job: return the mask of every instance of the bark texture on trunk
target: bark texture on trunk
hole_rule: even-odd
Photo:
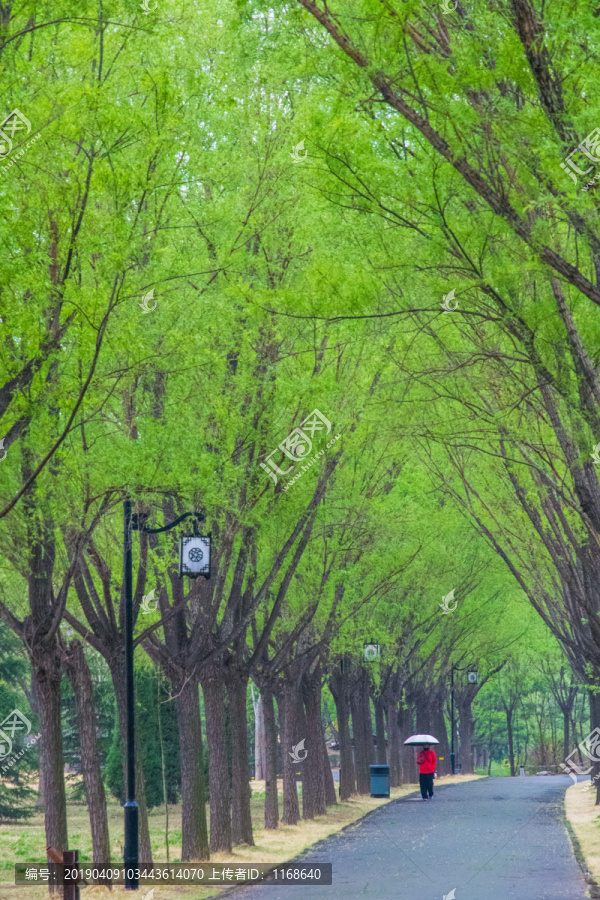
[[[509,751],[510,773],[513,778],[516,774],[515,767],[514,746],[512,722],[513,718],[513,710],[506,708],[505,709],[507,724],[508,746]]]
[[[398,723],[398,706],[396,701],[389,700],[385,708],[388,740],[387,755],[387,761],[390,768],[390,783],[391,787],[398,787],[402,782],[402,773],[400,743],[400,737]]]
[[[330,677],[329,684],[336,706],[339,741],[340,765],[339,797],[341,802],[347,800],[356,792],[356,779],[351,736],[350,735],[350,712],[348,679],[341,667],[335,666]]]
[[[281,728],[281,734],[283,765],[283,783],[284,797],[282,823],[289,825],[294,825],[298,823],[300,815],[296,782],[297,764],[291,758],[292,748],[297,745],[303,736],[298,734],[298,706],[299,700],[296,685],[286,680],[278,688],[277,695]]]
[[[569,744],[570,738],[570,710],[563,710],[563,759],[566,759],[570,752],[570,748]]]
[[[201,723],[198,688],[198,682],[194,679],[188,679],[182,684],[178,682],[172,685],[176,705],[178,728],[182,797],[186,797],[186,803],[182,805],[182,861],[201,860],[209,860],[208,830],[206,816],[206,796]]]
[[[255,697],[254,692],[252,698],[255,721],[255,745],[254,750],[255,768],[255,772],[254,776],[256,780],[266,780],[265,768],[265,757],[266,753],[265,742],[265,725],[263,703],[263,699],[260,693]]]
[[[254,845],[250,802],[251,798],[249,760],[247,730],[247,700],[248,676],[239,671],[235,666],[228,671],[227,682],[232,746],[231,769],[232,787],[231,791],[232,801],[232,843]]]
[[[370,782],[369,769],[373,747],[371,714],[369,702],[369,696],[366,673],[361,672],[355,682],[351,695],[350,704],[351,708],[357,790],[358,794],[370,794]]]
[[[387,764],[387,752],[385,734],[384,701],[382,697],[374,697],[376,736],[377,747],[376,748],[376,760],[377,764]]]
[[[269,830],[278,829],[279,819],[279,814],[277,788],[277,734],[273,693],[271,685],[263,685],[261,689],[263,718],[264,718],[265,734],[264,772],[265,778],[265,828]]]
[[[26,647],[32,667],[32,693],[38,702],[41,739],[40,761],[42,768],[46,845],[62,851],[68,848],[65,785],[61,719],[61,661],[56,637],[48,638],[54,614],[53,574],[55,557],[54,526],[53,521],[38,515],[33,493],[23,501],[29,549],[28,600],[30,614],[23,621],[20,636]]]
[[[414,691],[414,703],[416,714],[416,729],[417,733],[431,733],[432,729],[430,704],[431,698],[425,691]]]
[[[82,770],[86,792],[92,839],[93,862],[97,864],[104,863],[110,864],[111,859],[106,800],[97,744],[95,710],[92,679],[81,642],[74,639],[69,645],[65,660],[66,669],[74,691],[81,753]]]
[[[36,806],[41,809],[44,807],[44,798],[43,775],[44,770],[43,749],[43,742],[41,739],[38,744],[39,752],[39,763],[40,767],[39,771],[38,788]],[[31,683],[31,708],[37,718],[41,723],[41,705],[39,693],[39,689],[37,681],[32,674]]]
[[[61,718],[61,674],[59,657],[56,647],[49,647],[44,651],[39,647],[32,656],[33,674],[40,703],[40,718],[43,768],[45,828],[46,846],[51,846],[61,852],[68,848],[65,786]]]
[[[460,751],[460,759],[462,767],[462,774],[473,774],[474,769],[473,764],[472,744],[474,731],[474,724],[472,712],[472,705],[470,699],[466,698],[465,702],[458,706],[458,714],[460,726],[460,738],[461,742]]]
[[[216,666],[208,666],[201,671],[201,682],[204,698],[207,738],[209,753],[210,830],[210,839],[209,844],[211,853],[230,852],[232,848],[231,797],[225,711],[225,697],[222,670]]]
[[[444,698],[442,693],[439,693],[433,705],[431,716],[433,729],[432,734],[440,740],[440,744],[434,748],[438,759],[437,772],[442,775],[451,773],[450,747],[448,739],[448,733],[444,711]],[[469,754],[470,752],[470,739],[469,741]]]
[[[324,741],[321,717],[321,673],[318,669],[315,673],[305,675],[302,682],[302,695],[304,700],[307,744],[307,754],[303,764],[303,818],[312,818],[326,813],[325,783],[323,765],[323,749]]]
[[[404,746],[404,741],[414,732],[413,723],[414,722],[412,709],[400,707],[397,718],[399,734],[399,741],[401,753],[402,779],[402,784],[415,784],[419,782],[418,773],[418,768],[416,764],[416,755],[412,748]]]
[[[323,776],[325,791],[325,798],[326,806],[337,805],[337,800],[334,781],[326,743],[324,734],[321,741],[322,753]]]

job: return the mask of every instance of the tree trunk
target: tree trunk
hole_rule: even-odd
[[[210,826],[210,852],[215,853],[232,851],[231,805],[231,795],[225,719],[225,700],[223,680],[223,669],[216,666],[208,666],[201,671],[201,682],[204,699],[209,760]]]
[[[39,753],[39,770],[38,789],[36,803],[37,808],[43,809],[44,805],[43,770],[45,766],[43,758],[43,743],[40,739],[38,743]],[[40,723],[41,723],[41,705],[39,693],[39,687],[37,681],[33,676],[33,669],[32,667],[31,684],[31,708]]]
[[[351,693],[350,701],[354,742],[354,754],[357,788],[358,794],[370,794],[370,784],[369,769],[372,744],[372,726],[365,675],[361,673]],[[367,704],[365,704],[365,693],[367,697]]]
[[[347,679],[341,669],[336,667],[330,677],[330,687],[336,706],[339,740],[340,764],[339,797],[340,801],[347,801],[356,789],[356,780],[351,738],[350,733],[350,714]]]
[[[172,683],[176,706],[179,742],[182,806],[182,861],[209,860],[208,830],[206,816],[206,791],[204,770],[201,722],[198,688],[198,681],[192,678],[187,678],[182,682]]]
[[[507,724],[508,741],[509,751],[510,773],[513,777],[516,775],[515,766],[513,736],[513,730],[512,723],[513,711],[505,706],[505,709]]]
[[[273,695],[271,685],[263,685],[261,691],[265,741],[264,766],[265,790],[265,829],[269,830],[278,829],[279,815],[277,785],[277,735]]]
[[[374,697],[376,736],[377,747],[376,748],[376,762],[379,764],[386,764],[387,760],[385,733],[384,702],[381,697]]]
[[[364,737],[368,755],[368,762],[369,766],[376,763],[376,751],[373,732],[373,725],[369,686],[368,685],[368,675],[365,679],[364,688],[360,693],[363,711],[362,716],[362,721],[364,725],[365,732]],[[370,774],[367,770],[367,776],[369,780],[369,794],[370,792]]]
[[[66,806],[61,720],[61,680],[60,663],[56,647],[50,647],[46,649],[36,648],[31,658],[37,693],[40,703],[40,727],[41,731],[44,793],[45,829],[46,846],[50,846],[61,852],[68,849]]]
[[[263,704],[263,699],[260,693],[255,697],[253,692],[252,697],[255,721],[255,750],[254,754],[255,764],[255,770],[254,774],[255,780],[266,780],[265,767],[265,726]]]
[[[325,800],[326,806],[337,805],[337,800],[334,781],[325,739],[324,733],[321,740],[322,756],[322,775],[324,783],[325,793]]]
[[[321,718],[321,673],[319,669],[314,673],[305,675],[302,682],[302,693],[304,701],[306,722],[307,740],[307,754],[303,764],[303,818],[312,818],[326,813],[325,786],[323,767],[322,746],[324,742]]]
[[[460,758],[462,769],[462,774],[473,774],[472,744],[474,731],[474,726],[471,701],[467,698],[458,708],[460,727],[460,737],[461,741],[460,750]]]
[[[400,738],[398,724],[398,710],[396,701],[389,700],[385,707],[388,740],[387,753],[387,761],[390,768],[390,787],[397,787],[401,785],[402,773],[400,750]]]
[[[297,825],[300,815],[296,779],[297,764],[291,758],[292,748],[296,746],[303,737],[297,733],[298,723],[298,692],[294,684],[285,680],[278,687],[278,701],[281,735],[283,766],[283,783],[284,797],[282,823],[288,825]]]
[[[444,775],[451,774],[450,746],[449,746],[446,722],[444,715],[444,709],[442,697],[438,695],[438,701],[434,705],[431,716],[433,725],[433,730],[432,734],[437,737],[440,742],[439,746],[434,748],[438,759],[438,772]],[[472,772],[472,761],[469,766]]]
[[[106,799],[97,747],[95,710],[92,679],[80,640],[73,640],[69,645],[65,660],[66,669],[73,688],[75,699],[81,756],[82,770],[86,792],[91,829],[93,858],[94,864],[106,863],[110,865],[111,858]]]
[[[571,752],[569,743],[570,739],[570,714],[571,710],[567,708],[562,710],[563,720],[563,759],[566,759]]]
[[[231,763],[232,788],[231,792],[232,802],[231,818],[232,822],[232,840],[234,844],[243,844],[254,845],[250,802],[251,798],[247,726],[247,702],[248,676],[232,665],[229,670],[227,678],[232,745],[233,749]]]
[[[418,771],[416,763],[416,755],[412,747],[405,747],[403,742],[413,733],[413,715],[411,709],[403,708],[399,706],[397,717],[399,736],[399,745],[401,750],[402,784],[414,784],[418,783]]]
[[[416,691],[415,696],[416,726],[416,732],[421,733],[430,734],[432,730],[430,711],[430,699],[424,691]]]

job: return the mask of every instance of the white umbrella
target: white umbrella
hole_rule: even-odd
[[[404,745],[416,745],[435,744],[439,744],[439,741],[434,736],[426,734],[416,734],[412,735],[404,741]]]

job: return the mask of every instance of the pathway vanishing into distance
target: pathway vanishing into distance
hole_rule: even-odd
[[[523,778],[500,777],[437,787],[433,801],[424,802],[413,794],[379,808],[360,823],[322,842],[318,848],[298,858],[303,861],[328,862],[333,863],[333,886],[261,886],[235,891],[232,900],[365,900],[442,900],[448,893],[456,900],[585,900],[587,887],[574,855],[563,822],[564,793],[573,781],[567,776],[530,776]]]

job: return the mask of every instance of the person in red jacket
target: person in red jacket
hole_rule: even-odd
[[[419,767],[420,774],[419,778],[420,782],[420,788],[423,800],[433,799],[433,782],[437,759],[435,752],[428,745],[424,745],[423,749],[419,753],[417,757],[417,763]]]

